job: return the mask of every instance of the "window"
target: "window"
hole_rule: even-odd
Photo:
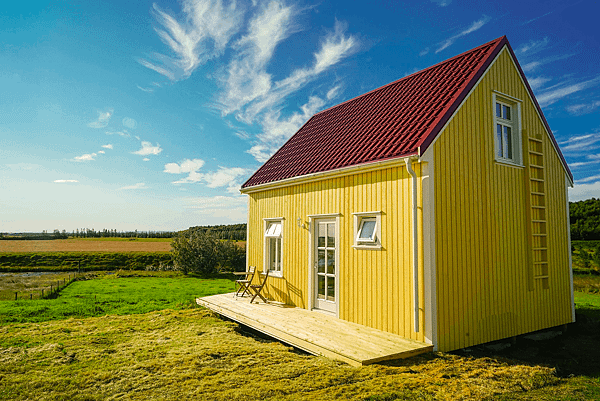
[[[270,219],[265,219],[265,265],[268,270],[276,276],[282,274],[282,258],[283,226],[283,220],[281,219],[276,220]]]
[[[519,104],[509,99],[494,95],[494,124],[495,146],[495,157],[497,161],[519,164],[521,163],[521,156],[520,135],[518,123],[519,123]]]
[[[354,217],[354,248],[363,249],[381,249],[381,212],[363,212],[361,213],[353,213]]]

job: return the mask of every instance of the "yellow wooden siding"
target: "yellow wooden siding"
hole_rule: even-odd
[[[438,350],[447,351],[571,322],[568,242],[566,212],[565,172],[510,58],[505,48],[501,54],[434,143],[436,245]],[[545,214],[546,222],[542,227],[528,219],[528,192],[526,168],[497,163],[494,159],[494,143],[492,89],[521,100],[521,124],[524,142],[534,135],[542,138],[545,181],[529,190],[545,189],[545,211],[534,211]],[[529,230],[545,230],[547,234],[547,253],[542,256],[548,259],[548,288],[544,289],[543,280],[535,280],[531,289],[528,283],[532,281],[528,239]],[[529,154],[523,154],[523,164],[529,165]],[[530,219],[542,220],[539,214],[533,214]]]
[[[411,204],[411,178],[400,161],[397,166],[281,188],[250,193],[249,209],[248,262],[262,270],[264,262],[264,237],[263,218],[285,217],[283,237],[283,278],[269,278],[267,290],[270,299],[304,308],[308,307],[309,238],[308,215],[339,213],[339,264],[338,269],[339,291],[339,318],[424,342],[424,303],[423,268],[420,264],[420,332],[415,334],[413,323],[413,294],[411,228],[412,213]],[[352,213],[381,211],[381,250],[354,249],[354,221]],[[422,246],[422,224],[421,185],[418,179],[419,227],[419,261],[423,261]],[[420,178],[421,172],[420,166],[414,162],[413,167]],[[297,218],[302,218],[305,227],[300,228],[297,223]]]

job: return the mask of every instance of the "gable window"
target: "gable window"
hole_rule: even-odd
[[[494,94],[494,125],[495,147],[495,157],[497,161],[506,162],[514,164],[521,164],[521,152],[519,124],[519,113],[520,107],[519,103],[511,99]]]
[[[378,212],[369,212],[353,213],[354,219],[354,248],[363,249],[381,249],[381,212],[377,211]]]
[[[282,259],[283,237],[283,219],[265,219],[265,267],[275,276],[282,274]]]

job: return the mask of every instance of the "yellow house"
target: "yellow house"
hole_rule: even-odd
[[[273,300],[433,345],[434,349],[448,351],[573,322],[574,314],[567,189],[573,178],[506,37],[502,37],[438,64],[316,114],[242,186],[241,192],[248,195],[248,264],[269,272],[265,295]]]

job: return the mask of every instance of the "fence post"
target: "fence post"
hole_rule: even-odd
[[[17,296],[18,292],[15,292],[15,302],[17,300]]]
[[[34,294],[30,293],[30,300],[32,300],[32,295]]]
[[[44,297],[44,289],[42,289],[41,292],[41,299],[45,298]]]

